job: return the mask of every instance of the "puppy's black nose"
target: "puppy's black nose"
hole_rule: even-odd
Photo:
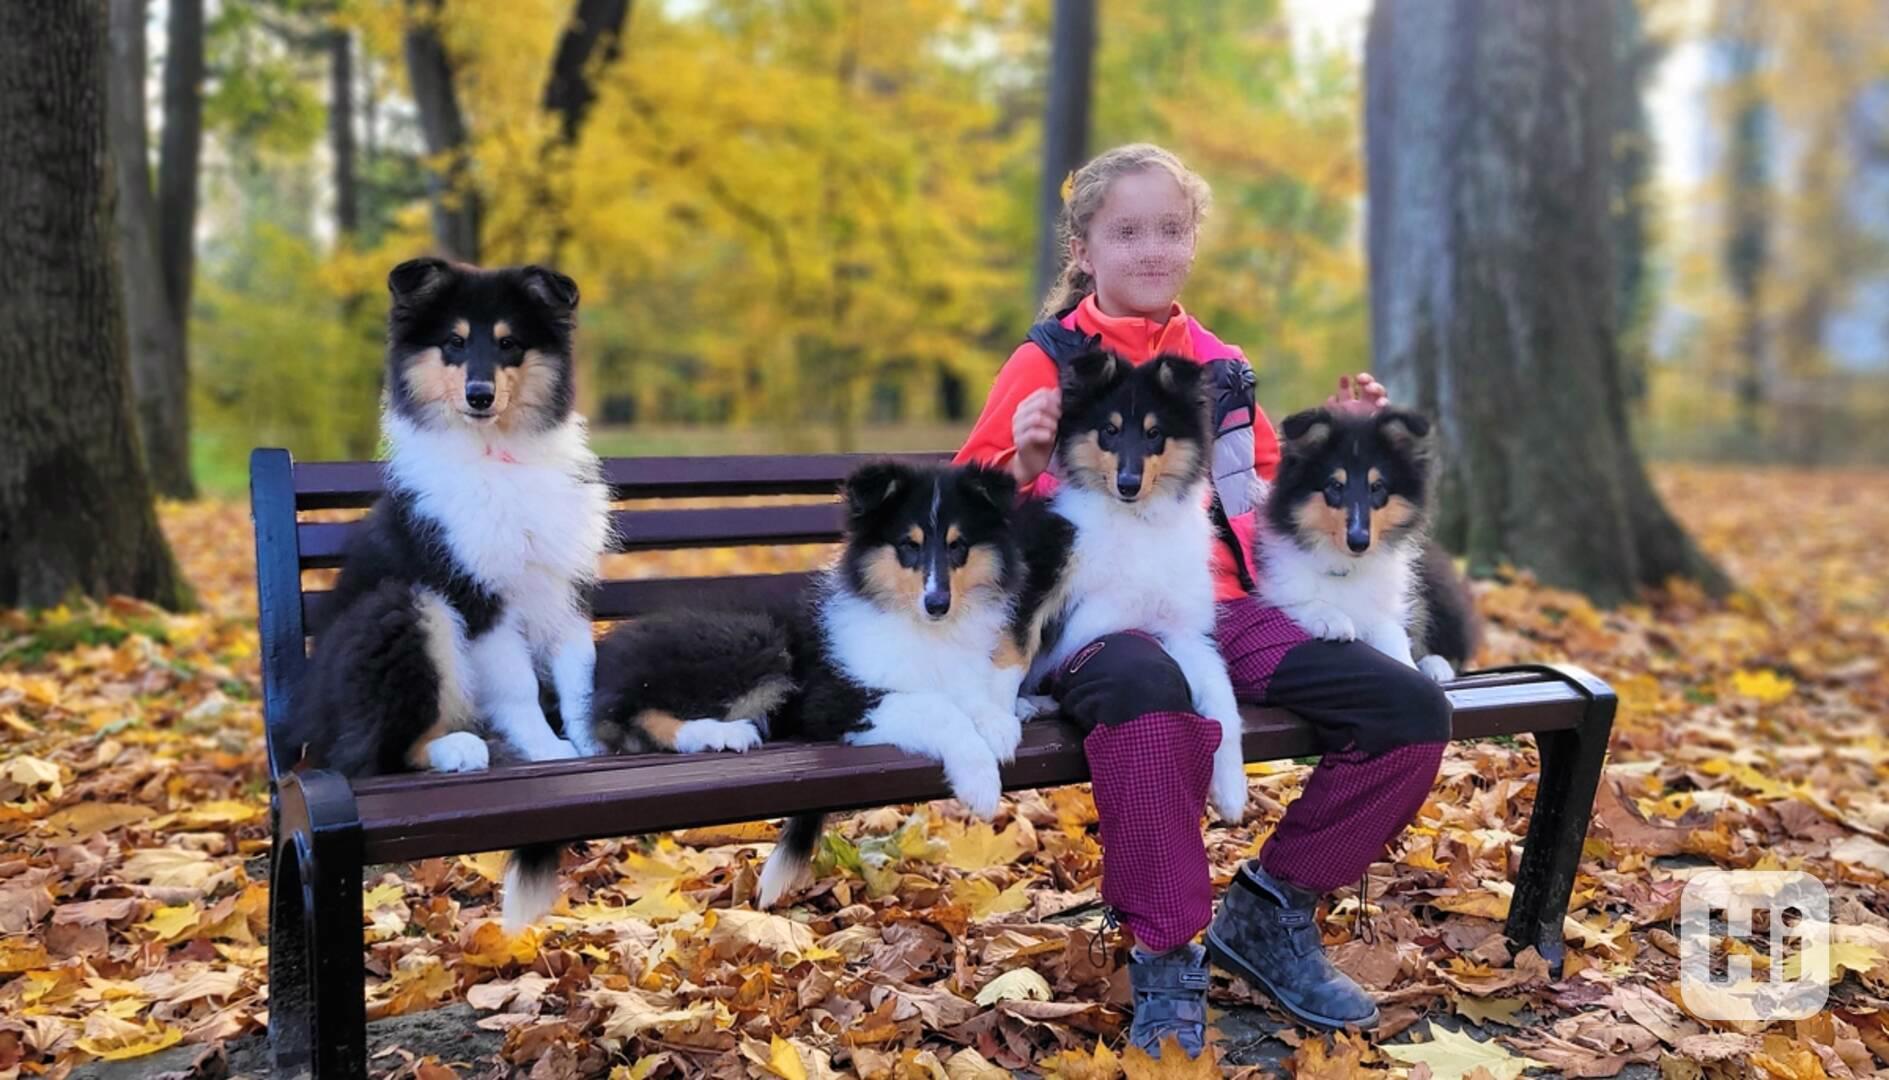
[[[493,384],[484,382],[470,382],[466,385],[465,396],[467,405],[473,410],[482,411],[488,409],[493,405],[495,398],[495,388]]]
[[[1371,546],[1371,538],[1368,530],[1354,530],[1347,530],[1347,544],[1352,553],[1363,553]]]
[[[941,618],[949,612],[951,601],[949,592],[941,591],[937,592],[927,592],[924,597],[924,606],[928,615],[933,618]]]
[[[1118,473],[1117,484],[1118,492],[1123,498],[1132,499],[1138,495],[1142,487],[1142,476],[1138,473]]]

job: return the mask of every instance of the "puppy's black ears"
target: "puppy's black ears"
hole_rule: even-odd
[[[1112,353],[1103,351],[1092,351],[1076,357],[1067,365],[1062,382],[1065,393],[1081,391],[1085,389],[1105,387],[1113,382],[1127,365]]]
[[[536,265],[522,267],[520,272],[525,290],[536,302],[561,313],[568,313],[575,310],[579,301],[579,290],[573,279],[557,271]]]
[[[1007,470],[981,466],[966,466],[961,472],[961,482],[965,491],[975,498],[981,499],[1002,514],[1009,514],[1015,506],[1019,486],[1014,476]]]
[[[388,277],[388,287],[395,303],[403,306],[414,302],[433,292],[449,280],[454,273],[452,265],[445,260],[434,257],[421,257],[402,262],[391,270]]]
[[[1185,357],[1164,353],[1152,362],[1155,368],[1156,380],[1163,392],[1181,397],[1194,397],[1199,395],[1202,383],[1203,365]]]
[[[871,462],[856,469],[843,484],[850,520],[856,524],[876,513],[892,498],[907,488],[916,484],[916,473],[911,467],[895,462]]]
[[[1394,443],[1407,442],[1420,442],[1427,439],[1431,431],[1431,424],[1428,418],[1422,414],[1405,409],[1391,408],[1382,410],[1376,415],[1376,422],[1381,432]]]
[[[1309,452],[1325,441],[1332,431],[1334,420],[1330,411],[1323,407],[1302,411],[1287,417],[1281,426],[1281,432],[1289,448],[1303,452]]]

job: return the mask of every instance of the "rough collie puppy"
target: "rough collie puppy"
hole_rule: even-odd
[[[746,751],[765,741],[779,712],[794,690],[789,635],[785,621],[769,613],[678,610],[647,615],[619,625],[598,644],[591,734],[607,753]],[[555,903],[560,844],[517,848],[508,864],[504,895],[504,924],[513,931],[537,919]]]
[[[1013,759],[1022,732],[1016,704],[1024,668],[1007,642],[1022,567],[1012,527],[1017,485],[1006,472],[980,467],[930,467],[878,462],[858,469],[845,484],[847,521],[844,553],[813,585],[795,650],[798,694],[786,712],[796,734],[863,745],[887,744],[939,760],[955,796],[981,818],[994,815],[1001,792],[1000,764]],[[759,904],[769,906],[802,877],[821,829],[821,815],[792,818],[762,872]]]
[[[1210,799],[1221,816],[1234,821],[1243,816],[1247,792],[1241,747],[1242,722],[1228,673],[1216,646],[1211,554],[1216,538],[1208,500],[1211,429],[1200,364],[1169,355],[1136,366],[1105,352],[1075,358],[1065,369],[1055,456],[1061,483],[1037,518],[1024,511],[1026,581],[1013,628],[1019,648],[1030,661],[1025,688],[1035,688],[1073,653],[1104,635],[1134,630],[1153,635],[1184,672],[1198,713],[1220,724],[1223,738],[1215,754]]]
[[[291,738],[315,764],[357,776],[409,769],[468,770],[488,764],[490,736],[531,761],[596,750],[587,722],[595,656],[587,601],[609,530],[609,492],[587,443],[584,421],[573,413],[572,336],[578,290],[569,277],[541,267],[485,270],[429,258],[399,264],[390,274],[391,307],[382,427],[388,445],[387,488],[346,557],[334,596],[336,617],[319,635],[298,701]],[[540,704],[538,672],[546,672],[559,698],[568,740],[554,733]]]
[[[1255,539],[1254,563],[1261,597],[1284,611],[1315,638],[1340,641],[1359,640],[1439,681],[1447,681],[1475,649],[1476,625],[1468,593],[1444,551],[1428,541],[1423,527],[1434,474],[1429,421],[1420,414],[1396,408],[1368,414],[1319,408],[1298,413],[1284,420],[1281,461]]]

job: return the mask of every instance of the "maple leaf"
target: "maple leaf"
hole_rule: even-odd
[[[1047,1080],[1109,1080],[1122,1074],[1121,1062],[1113,1052],[1098,1039],[1092,1051],[1085,1052],[1079,1048],[1072,1048],[1039,1061],[1037,1065]]]
[[[979,870],[994,866],[1009,866],[1028,852],[1028,844],[1019,834],[1019,825],[1014,822],[1001,833],[995,833],[988,822],[979,821],[957,830],[947,828],[947,849],[945,858],[948,864],[962,870]]]
[[[1168,1036],[1161,1041],[1159,1057],[1155,1057],[1137,1046],[1129,1046],[1121,1056],[1121,1067],[1126,1080],[1210,1080],[1221,1076],[1217,1046],[1210,1044],[1199,1056],[1190,1056],[1181,1047],[1176,1037]]]
[[[1428,1066],[1435,1080],[1463,1080],[1477,1070],[1483,1070],[1496,1080],[1513,1080],[1530,1067],[1546,1067],[1542,1062],[1516,1055],[1495,1041],[1482,1042],[1444,1028],[1432,1026],[1432,1041],[1408,1045],[1387,1043],[1378,1048],[1383,1054],[1406,1064]]]

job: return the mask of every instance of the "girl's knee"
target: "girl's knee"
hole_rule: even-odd
[[[1452,737],[1453,707],[1444,689],[1430,678],[1415,670],[1398,665],[1396,674],[1386,677],[1381,686],[1387,712],[1397,717],[1395,745],[1446,744]]]
[[[1056,682],[1058,704],[1064,715],[1086,731],[1102,725],[1115,726],[1153,712],[1193,712],[1191,690],[1179,665],[1153,639],[1132,632],[1105,636],[1077,651]]]

